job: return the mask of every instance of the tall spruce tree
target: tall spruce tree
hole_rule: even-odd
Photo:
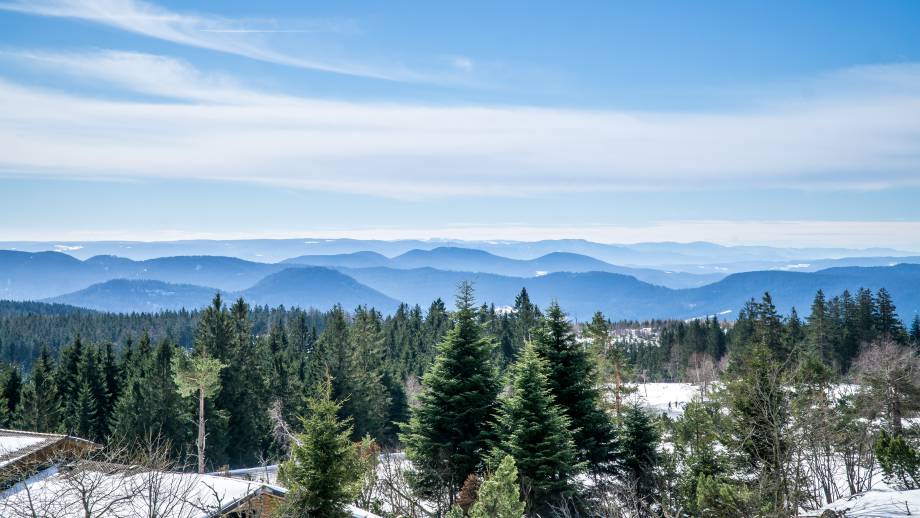
[[[406,448],[407,455],[416,468],[415,484],[422,495],[438,502],[442,510],[450,508],[456,494],[469,474],[479,472],[490,442],[499,386],[491,359],[495,345],[490,338],[483,336],[479,324],[475,321],[476,312],[472,285],[464,282],[459,289],[454,326],[438,345],[438,355],[423,379],[424,391],[419,395],[418,404],[412,408],[410,421],[404,426],[401,438]]]
[[[262,368],[264,364],[258,353],[253,340],[249,315],[250,308],[241,297],[233,305],[228,312],[232,333],[225,357],[220,360],[233,367],[221,370],[221,384],[222,388],[215,398],[215,407],[228,413],[227,435],[228,441],[228,459],[231,465],[240,466],[251,466],[259,461],[267,445],[263,443],[269,427],[266,410],[265,375]]]
[[[39,357],[33,364],[32,370],[24,387],[21,405],[20,420],[22,428],[38,432],[52,432],[57,430],[60,406],[53,377],[55,366],[47,347],[42,347]]]
[[[4,370],[2,377],[2,397],[6,400],[8,419],[6,424],[8,427],[14,422],[18,421],[19,406],[22,396],[22,389],[23,383],[19,365],[10,363]]]
[[[889,293],[885,288],[880,288],[877,293],[877,297],[878,313],[876,321],[876,329],[883,339],[889,339],[899,343],[905,343],[907,335],[902,322],[898,317],[896,308],[892,298]]]
[[[128,444],[140,444],[150,438],[158,438],[168,442],[174,454],[179,454],[192,437],[190,426],[191,417],[188,406],[180,398],[172,370],[173,357],[180,352],[176,345],[167,340],[161,340],[155,349],[151,349],[149,336],[145,333],[133,354],[132,367],[128,371],[124,386],[114,408],[112,423],[112,436]]]
[[[578,462],[568,418],[556,403],[549,387],[548,364],[538,353],[532,343],[527,343],[521,352],[518,360],[511,368],[511,389],[509,394],[501,399],[496,427],[500,450],[515,458],[526,498],[528,514],[549,516],[554,509],[568,508],[576,495],[575,478],[584,465]]]
[[[611,420],[602,408],[601,393],[598,386],[596,373],[588,352],[576,341],[572,325],[556,302],[550,305],[541,324],[534,330],[534,342],[536,350],[549,364],[549,386],[557,404],[562,408],[570,422],[579,461],[586,461],[591,472],[596,474],[608,472],[613,468],[611,455],[614,448],[615,434]]]
[[[280,466],[279,475],[290,490],[283,508],[283,516],[295,518],[310,518],[315,517],[346,518],[352,515],[345,508],[358,494],[363,473],[357,449],[350,439],[352,432],[349,420],[340,420],[341,404],[332,399],[332,383],[328,380],[319,387],[317,395],[308,399],[308,415],[302,419],[303,432],[297,435],[290,459]]]

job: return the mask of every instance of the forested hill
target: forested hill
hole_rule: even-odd
[[[544,307],[555,299],[578,320],[587,320],[597,310],[615,319],[694,318],[717,314],[732,320],[744,303],[767,292],[774,294],[780,312],[786,314],[794,307],[800,310],[808,308],[817,289],[836,295],[846,290],[853,292],[863,287],[875,290],[887,288],[906,320],[920,311],[920,265],[903,264],[889,267],[837,268],[813,272],[790,272],[770,271],[735,274],[715,283],[698,288],[675,290],[639,281],[633,277],[607,272],[555,273],[529,278],[440,270],[431,268],[397,269],[382,267],[332,270],[318,267],[296,267],[273,274],[250,288],[237,292],[224,292],[230,298],[241,296],[260,305],[329,309],[338,302],[348,309],[367,304],[385,313],[393,312],[400,301],[424,306],[434,299],[450,300],[458,282],[473,281],[484,303],[511,307],[521,288],[526,288],[536,303]],[[218,289],[136,280],[106,282],[50,301],[114,312],[173,310],[204,307]]]
[[[738,273],[701,286],[678,289],[647,280],[667,277],[677,272],[621,268],[587,256],[569,253],[549,253],[530,260],[504,258],[482,250],[445,247],[413,250],[391,258],[372,252],[325,256],[302,256],[277,264],[258,263],[230,257],[206,256],[169,257],[138,261],[111,256],[97,256],[82,261],[61,253],[0,251],[0,299],[49,301],[108,312],[146,312],[203,308],[217,291],[229,298],[242,297],[258,305],[329,309],[337,303],[348,309],[364,304],[389,314],[402,302],[424,306],[434,299],[450,300],[458,283],[471,280],[484,303],[510,307],[521,288],[527,288],[536,303],[545,306],[557,299],[578,321],[590,318],[594,311],[602,311],[613,319],[690,318],[718,314],[732,320],[744,302],[765,292],[774,293],[782,313],[805,308],[818,288],[830,294],[861,288],[887,288],[907,319],[920,310],[920,266],[909,264],[887,266],[830,268],[814,272],[769,270]],[[300,263],[323,263],[315,266]]]

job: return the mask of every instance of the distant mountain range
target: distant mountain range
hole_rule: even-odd
[[[328,309],[337,304],[350,309],[362,305],[367,305],[388,313],[396,309],[399,302],[335,270],[317,267],[298,267],[283,270],[269,275],[248,289],[232,292],[185,284],[176,284],[153,280],[136,280],[116,279],[93,285],[82,290],[48,299],[49,302],[111,312],[152,312],[171,310],[200,308],[208,304],[215,294],[220,291],[227,300],[243,297],[250,305],[262,305]]]
[[[534,301],[543,306],[555,299],[576,318],[587,319],[598,309],[613,318],[690,318],[720,313],[731,319],[746,300],[770,291],[780,311],[788,312],[793,306],[806,313],[817,288],[831,295],[861,287],[886,288],[891,292],[903,318],[911,318],[920,308],[920,264],[887,265],[891,258],[866,258],[887,266],[826,268],[818,271],[802,271],[812,266],[794,265],[793,271],[773,270],[703,276],[640,268],[620,267],[583,254],[556,252],[529,259],[506,258],[481,250],[450,247],[410,250],[392,257],[370,251],[338,254],[297,256],[282,263],[271,264],[226,257],[200,256],[168,257],[139,261],[111,256],[97,256],[82,261],[59,252],[0,251],[0,299],[48,301],[104,311],[127,312],[202,307],[218,291],[229,297],[242,296],[252,304],[329,308],[337,302],[350,309],[362,303],[389,313],[401,302],[426,306],[437,297],[451,303],[457,284],[467,279],[474,282],[479,300],[501,306],[512,306],[516,294],[525,286]],[[851,260],[843,259],[823,261],[831,265]]]
[[[210,240],[194,240],[162,242],[101,241],[89,242],[0,242],[0,249],[34,252],[45,251],[61,251],[83,260],[98,255],[111,255],[139,260],[176,256],[229,256],[258,262],[275,263],[293,257],[308,255],[350,254],[356,252],[373,252],[388,257],[395,257],[413,250],[430,250],[441,246],[481,250],[512,259],[532,259],[556,252],[564,252],[585,255],[612,264],[624,266],[660,269],[675,269],[679,267],[693,273],[692,266],[722,264],[721,269],[733,263],[784,263],[855,257],[900,257],[918,255],[910,252],[883,248],[855,249],[833,248],[787,248],[760,246],[725,246],[706,242],[672,243],[603,244],[579,239],[547,240],[531,242],[515,241],[464,241],[439,239],[385,241],[379,240],[329,239],[302,238],[298,239]],[[706,273],[731,273],[743,270],[733,268]]]
[[[451,271],[486,273],[518,277],[534,277],[556,272],[584,272],[599,271],[629,275],[648,283],[675,288],[697,287],[714,282],[724,277],[723,273],[694,274],[682,272],[616,266],[589,256],[566,252],[554,252],[532,259],[515,259],[499,256],[483,250],[453,247],[439,247],[429,250],[415,249],[392,258],[373,252],[359,252],[347,254],[321,255],[308,255],[287,259],[283,263],[344,268],[384,267],[401,269],[428,268]]]

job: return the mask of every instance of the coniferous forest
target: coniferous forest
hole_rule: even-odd
[[[390,516],[520,516],[519,505],[528,516],[792,516],[866,489],[874,476],[882,476],[894,486],[912,489],[920,484],[920,450],[912,424],[920,407],[920,321],[902,322],[886,290],[817,294],[806,314],[779,315],[769,294],[747,303],[732,323],[710,318],[687,321],[611,322],[598,312],[590,322],[572,322],[557,304],[538,309],[523,289],[510,312],[477,303],[472,284],[462,284],[453,305],[437,299],[427,308],[403,306],[389,316],[367,307],[323,312],[249,306],[244,300],[215,300],[202,311],[115,315],[31,303],[4,303],[0,325],[3,364],[0,421],[3,427],[70,434],[103,443],[139,444],[154,437],[170,445],[171,454],[204,471],[279,463],[302,506],[317,505],[318,485],[349,487],[331,500],[354,501]],[[693,383],[700,393],[675,415],[644,409],[632,395],[642,383],[660,381]],[[312,457],[328,450],[342,451],[342,459],[324,461],[352,469],[301,473]],[[656,340],[625,340],[629,329],[652,329]],[[405,456],[412,468],[381,469],[380,461]]]

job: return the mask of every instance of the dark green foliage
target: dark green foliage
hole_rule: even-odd
[[[149,337],[144,334],[134,351],[132,366],[127,371],[124,387],[113,411],[112,424],[112,436],[127,444],[140,443],[148,437],[158,437],[168,441],[177,452],[193,439],[191,407],[179,397],[172,372],[173,357],[178,353],[176,345],[164,339],[152,350]]]
[[[635,405],[625,407],[622,417],[622,422],[619,432],[618,464],[620,475],[635,492],[636,497],[647,505],[651,503],[655,486],[655,470],[659,462],[657,450],[660,435],[649,415],[641,408]]]
[[[289,460],[281,465],[279,476],[289,489],[283,511],[283,517],[301,517],[346,518],[351,515],[345,508],[359,492],[362,473],[358,450],[349,438],[353,433],[349,420],[343,420],[338,417],[342,409],[341,404],[332,399],[332,384],[328,380],[319,387],[317,396],[310,398],[307,403],[308,415],[300,420],[304,431],[297,435]]]
[[[215,407],[226,412],[228,416],[227,434],[228,442],[228,460],[231,466],[240,467],[256,465],[263,455],[267,446],[265,439],[269,428],[267,410],[267,395],[264,382],[266,375],[252,336],[248,305],[240,298],[231,307],[228,315],[231,329],[231,335],[223,357],[218,358],[229,367],[221,370],[221,390],[215,398]]]
[[[15,423],[18,422],[19,408],[22,396],[23,384],[19,366],[14,364],[8,364],[0,373],[0,396],[6,403],[6,408],[0,410],[5,416],[2,422],[2,426],[9,428]]]
[[[611,456],[615,439],[613,427],[610,419],[601,407],[601,395],[598,389],[594,363],[588,352],[576,341],[572,326],[559,306],[554,303],[549,308],[540,325],[534,331],[534,342],[536,350],[548,363],[548,374],[550,391],[570,422],[579,461],[587,462],[590,470],[597,472],[613,469]]]
[[[34,363],[32,370],[23,390],[20,413],[20,426],[25,429],[48,433],[57,430],[60,406],[53,377],[55,369],[54,363],[47,349],[43,348],[38,358]]]
[[[712,402],[693,401],[687,405],[682,416],[674,423],[673,436],[675,454],[685,467],[680,474],[677,484],[678,498],[683,509],[692,515],[699,515],[701,510],[698,506],[699,491],[698,486],[701,476],[720,479],[726,476],[729,470],[729,460],[724,454],[719,452],[719,441],[723,427],[719,405]]]
[[[510,393],[501,399],[496,427],[500,450],[514,458],[517,465],[527,504],[528,513],[549,516],[553,507],[565,507],[576,495],[574,478],[583,467],[578,461],[570,427],[571,423],[562,410],[555,402],[549,387],[548,364],[537,352],[532,343],[524,346],[518,361],[510,368],[511,386]]]
[[[469,474],[480,471],[483,457],[488,449],[499,387],[491,360],[494,344],[492,340],[484,336],[476,319],[472,287],[465,283],[458,292],[456,322],[438,346],[438,355],[423,379],[424,391],[420,394],[418,405],[412,408],[410,421],[405,427],[401,436],[408,456],[415,464],[417,471],[416,484],[422,493],[449,508],[460,487]]]
[[[520,487],[515,460],[509,455],[505,455],[501,460],[495,472],[484,482],[479,490],[477,500],[469,511],[469,518],[521,518],[525,510],[525,503],[520,500]]]
[[[920,450],[908,443],[902,434],[893,436],[883,430],[876,442],[875,446],[876,456],[887,481],[899,489],[911,490],[920,489]]]
[[[696,487],[697,499],[695,505],[699,517],[712,518],[732,518],[754,516],[760,516],[756,499],[751,490],[741,484],[701,473],[697,478]]]
[[[902,323],[898,317],[894,303],[889,293],[885,288],[878,289],[877,298],[878,313],[876,320],[876,330],[882,338],[886,338],[901,343],[905,342],[907,337],[907,333]]]

